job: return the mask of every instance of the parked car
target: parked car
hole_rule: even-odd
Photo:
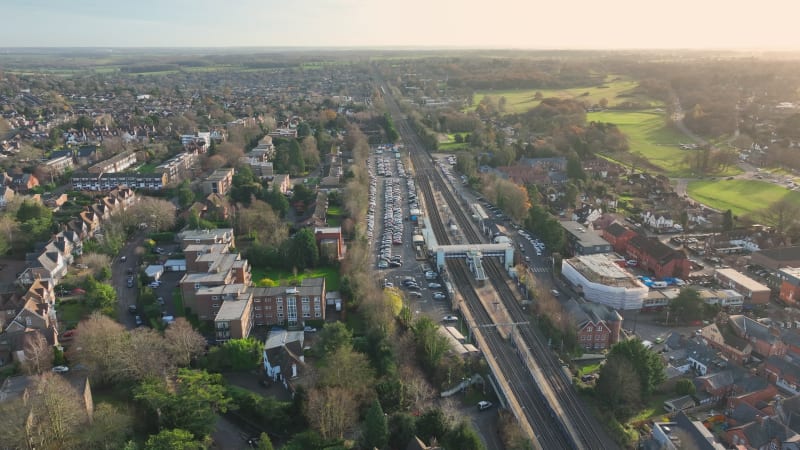
[[[307,333],[314,333],[318,330],[316,328],[309,326],[305,326],[304,328],[304,332]]]
[[[432,282],[433,283],[428,283],[428,287],[432,289],[438,289],[442,287],[442,285],[441,284]]]
[[[127,260],[127,256],[121,256],[120,259],[121,262],[126,262]]]
[[[135,321],[136,326],[140,326],[143,325],[143,321],[140,315],[136,315],[134,319]]]
[[[477,405],[478,410],[481,411],[487,410],[493,406],[492,402],[486,401],[479,401]]]
[[[156,288],[160,287],[161,283],[161,282],[157,280],[152,282],[148,285],[151,288]]]
[[[441,292],[434,292],[433,294],[433,298],[436,300],[443,300],[447,298],[445,294]]]
[[[68,366],[60,365],[61,366],[56,366],[52,368],[52,372],[57,373],[66,373],[69,371],[69,367]]]
[[[458,316],[454,315],[447,315],[442,318],[442,321],[448,322],[452,322],[457,321],[459,320]]]
[[[130,305],[128,306],[128,310],[131,314],[135,314],[137,311],[137,306],[135,305]]]

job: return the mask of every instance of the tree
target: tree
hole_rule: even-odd
[[[308,399],[306,403],[306,415],[311,425],[320,435],[323,439],[342,438],[346,432],[357,419],[358,403],[349,390],[343,387],[318,387],[309,391]]]
[[[794,236],[797,232],[798,219],[800,219],[800,207],[793,202],[786,198],[784,198],[773,203],[759,213],[762,223],[772,227],[781,245],[786,245],[790,237]]]
[[[416,421],[417,436],[425,442],[430,445],[434,437],[438,442],[443,438],[449,427],[449,425],[445,416],[441,409],[437,408],[431,408],[423,413]]]
[[[640,381],[641,390],[643,399],[648,399],[653,390],[665,380],[664,362],[658,354],[645,347],[641,340],[635,339],[630,339],[618,343],[613,346],[609,354],[611,356],[619,356],[628,360],[631,364]]]
[[[53,347],[50,346],[44,336],[38,332],[26,333],[23,351],[24,359],[21,364],[24,371],[31,375],[37,375],[46,372],[51,369],[54,356]]]
[[[178,318],[165,329],[164,337],[166,341],[166,348],[171,360],[178,366],[187,366],[193,358],[203,353],[205,350],[207,343],[204,337],[196,331],[186,319],[182,318]]]
[[[363,446],[370,449],[374,448],[383,449],[388,443],[389,433],[387,419],[383,411],[379,402],[375,400],[370,408],[366,411],[364,426],[364,431],[362,436],[363,442]]]
[[[149,437],[145,444],[145,450],[203,450],[207,448],[206,442],[195,439],[191,432],[181,429],[172,429],[170,430],[163,430],[156,434]]]
[[[397,449],[405,449],[410,441],[412,440],[417,433],[416,428],[415,418],[411,415],[407,413],[396,413],[390,417],[389,424],[390,434],[389,439],[392,444],[392,448]]]
[[[113,216],[114,220],[118,220],[123,226],[130,228],[138,228],[141,224],[145,224],[150,232],[160,232],[171,228],[174,226],[176,218],[176,206],[169,201],[151,197],[141,197],[139,201],[134,204],[127,209]]]
[[[19,232],[19,225],[11,215],[0,215],[0,256],[5,255],[12,247],[14,242],[14,235]]]
[[[227,395],[223,382],[222,374],[213,374],[203,371],[180,369],[174,382],[169,385],[162,379],[150,379],[134,388],[134,398],[145,406],[157,420],[158,429],[180,428],[188,431],[197,439],[203,439],[213,430],[217,417],[217,413],[225,413],[231,404],[231,399]]]
[[[681,379],[676,382],[675,386],[675,390],[676,394],[681,395],[693,395],[696,391],[696,387],[692,380],[686,379]]]
[[[204,366],[213,371],[223,371],[232,370],[236,371],[251,370],[259,366],[261,359],[261,353],[264,347],[256,338],[250,337],[245,339],[232,339],[227,341],[221,345],[213,347],[208,354],[203,363]]]
[[[128,439],[133,435],[133,429],[134,421],[132,415],[126,410],[121,410],[117,407],[105,402],[101,402],[95,405],[92,423],[86,428],[79,433],[81,447],[86,448],[102,450],[113,450],[123,448]]]
[[[288,242],[287,249],[284,253],[290,266],[300,270],[316,267],[319,262],[319,253],[316,242],[316,239],[311,228],[307,227],[297,232],[293,238]]]
[[[113,314],[116,307],[116,301],[117,299],[116,292],[113,286],[96,281],[90,274],[86,281],[86,301],[89,306],[94,309],[99,310],[107,314]]]
[[[261,433],[258,443],[255,448],[258,450],[273,450],[274,448],[272,443],[267,433]]]
[[[302,140],[301,152],[304,163],[306,167],[315,167],[319,166],[320,162],[320,154],[317,143],[316,139],[312,136],[308,136]]]
[[[102,381],[110,381],[118,377],[119,359],[128,338],[126,330],[122,325],[110,318],[96,311],[86,319],[80,322],[77,327],[74,348],[80,348],[81,352],[75,352],[70,359],[87,367],[93,378]]]
[[[704,308],[704,303],[698,291],[692,288],[685,288],[680,291],[679,295],[672,300],[669,305],[669,312],[675,319],[676,323],[680,322],[687,323],[696,320],[702,319]]]
[[[604,404],[615,416],[619,420],[625,420],[633,415],[641,401],[641,383],[633,364],[629,359],[621,355],[608,356],[606,363],[601,369],[595,389],[598,398],[602,398]]]
[[[731,210],[727,209],[723,214],[722,219],[722,231],[729,231],[733,230],[734,226],[734,218]]]
[[[338,322],[329,322],[325,324],[318,337],[318,345],[324,355],[336,352],[338,349],[343,348],[351,349],[353,344],[353,338],[352,331],[342,322],[336,321]]]
[[[188,183],[184,183],[178,190],[177,195],[179,203],[182,208],[187,208],[193,204],[196,197],[194,192],[189,188]]]
[[[454,427],[445,433],[442,442],[444,448],[448,448],[468,450],[484,450],[485,448],[479,436],[471,424],[465,421],[461,421]]]

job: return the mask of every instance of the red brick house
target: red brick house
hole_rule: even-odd
[[[638,261],[638,266],[646,270],[653,272],[655,276],[660,278],[667,277],[674,277],[687,278],[691,270],[691,262],[683,252],[673,249],[657,239],[652,239],[638,234],[629,240],[626,250],[628,257]]]
[[[607,349],[619,341],[619,336],[623,319],[615,310],[603,305],[589,302],[579,303],[574,300],[569,300],[565,306],[566,310],[575,324],[580,345],[587,350],[597,351]]]
[[[635,232],[617,222],[613,222],[603,230],[602,237],[611,244],[615,252],[622,254],[626,253],[627,246],[630,239],[637,235]]]
[[[754,353],[764,358],[768,358],[772,356],[784,356],[787,352],[787,346],[782,340],[777,329],[771,327],[743,315],[734,315],[729,317],[729,322],[734,333],[738,336],[748,341],[752,347]]]
[[[319,250],[320,258],[337,261],[343,257],[343,241],[341,227],[319,227],[314,229],[314,233],[317,246]]]

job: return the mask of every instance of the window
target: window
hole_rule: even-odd
[[[260,314],[256,314],[255,316],[256,318],[260,318],[263,316]]]
[[[212,295],[212,300],[219,300],[219,296],[215,295],[213,297]]]
[[[259,311],[263,308],[259,305],[256,305],[254,309],[258,311]]]
[[[302,310],[304,313],[308,313],[306,312],[310,311],[309,305],[305,304],[303,305],[302,306]]]
[[[309,312],[303,312],[303,317],[305,318],[309,318],[311,317]]]
[[[304,304],[308,304],[309,302],[309,298],[307,297],[302,297],[301,302]]]
[[[200,289],[200,283],[195,283],[194,286],[195,290]]]
[[[315,315],[315,317],[319,318],[321,317],[321,313],[320,312],[316,312]]]
[[[282,312],[283,310],[283,305],[279,304],[278,306],[277,304],[277,308],[278,312]]]
[[[284,316],[283,313],[278,313],[278,319],[282,320]]]
[[[262,299],[261,301],[261,298],[254,298],[254,303],[261,303]]]
[[[268,310],[272,310],[272,305],[267,304],[266,306],[265,304],[265,309]]]
[[[214,308],[219,308],[219,304],[217,303],[213,303],[212,306]]]

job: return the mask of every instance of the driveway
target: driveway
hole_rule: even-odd
[[[127,288],[127,273],[128,269],[132,270],[134,274],[138,271],[137,261],[138,257],[135,254],[135,249],[143,244],[144,236],[140,234],[135,236],[132,240],[128,241],[119,254],[112,262],[112,284],[116,291],[118,304],[118,314],[119,322],[129,328],[133,328],[135,325],[133,315],[130,314],[128,310],[129,305],[136,305],[137,297],[136,288]]]

